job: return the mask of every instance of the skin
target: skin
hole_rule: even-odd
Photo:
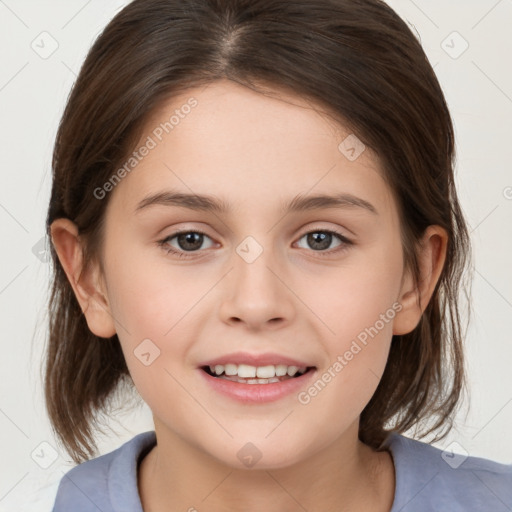
[[[97,263],[83,269],[77,226],[65,218],[52,224],[52,240],[92,332],[105,338],[117,333],[134,383],[152,411],[158,445],[143,459],[139,471],[139,490],[144,510],[273,511],[390,511],[396,485],[393,462],[389,452],[376,452],[358,440],[359,416],[374,393],[384,371],[393,334],[404,334],[414,329],[431,296],[445,261],[447,234],[440,226],[431,226],[425,231],[420,256],[421,281],[418,289],[403,265],[398,208],[382,175],[377,156],[368,148],[354,161],[349,161],[337,147],[350,132],[290,92],[273,99],[224,79],[174,98],[150,116],[138,148],[156,127],[193,96],[199,103],[109,194],[102,259],[104,274]],[[372,325],[396,303],[402,308],[309,404],[300,404],[295,393],[271,403],[245,405],[214,392],[204,381],[197,366],[206,360],[242,349],[252,353],[275,352],[309,362],[321,376],[345,352],[360,332]],[[172,188],[187,193],[212,194],[229,202],[232,211],[222,215],[157,204],[135,213],[136,205],[149,194]],[[371,202],[378,211],[378,216],[361,208],[331,208],[284,215],[279,206],[299,194],[323,193],[348,192]],[[178,229],[205,231],[207,235],[185,259],[168,253],[157,243]],[[334,235],[329,246],[320,249],[305,233],[336,229],[354,243],[338,250],[343,243]],[[147,337],[160,349],[160,355],[147,367],[133,354],[136,347]],[[264,250],[253,263],[246,262],[235,250],[247,236],[253,237]],[[254,467],[244,467],[236,453],[249,441],[263,454]],[[176,237],[166,245],[186,252]]]

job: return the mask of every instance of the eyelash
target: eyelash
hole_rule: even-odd
[[[311,251],[316,253],[321,257],[327,257],[347,250],[354,243],[341,233],[335,230],[321,229],[315,229],[304,233],[299,238],[299,240],[305,236],[312,233],[325,233],[332,234],[338,237],[342,243],[340,246],[333,250],[329,251]],[[201,234],[210,238],[208,234],[198,229],[190,230],[177,231],[157,242],[160,247],[168,254],[172,254],[182,258],[187,258],[194,257],[193,254],[200,251],[192,251],[186,252],[177,250],[167,245],[168,242],[180,234],[191,233]]]

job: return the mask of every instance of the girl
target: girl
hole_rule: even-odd
[[[405,23],[381,0],[135,0],[114,17],[92,47],[71,93],[57,135],[53,163],[53,185],[47,220],[54,268],[45,387],[48,412],[58,438],[78,464],[60,480],[54,511],[366,511],[512,510],[512,466],[442,450],[401,434],[415,426],[418,439],[435,432],[441,440],[449,431],[465,382],[458,296],[470,252],[468,231],[454,185],[454,133],[443,93],[422,48]],[[94,458],[97,413],[104,411],[124,384],[134,387],[152,411],[155,429],[138,435],[110,453]]]

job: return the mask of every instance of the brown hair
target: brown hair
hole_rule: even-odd
[[[417,435],[422,437],[443,427],[449,428],[434,439],[443,439],[454,424],[452,418],[466,384],[463,355],[463,335],[457,297],[470,251],[470,240],[454,184],[454,135],[452,123],[442,90],[420,44],[404,21],[381,0],[135,0],[118,13],[101,33],[90,50],[70,94],[58,131],[53,154],[53,182],[46,224],[48,237],[52,221],[63,216],[75,222],[84,243],[84,264],[100,260],[103,222],[108,199],[96,200],[93,190],[106,182],[135,146],[149,113],[178,93],[225,77],[262,93],[257,84],[294,92],[323,107],[375,151],[398,204],[405,264],[418,282],[417,243],[428,225],[441,225],[449,235],[445,265],[431,299],[417,327],[407,335],[393,336],[387,367],[375,393],[360,417],[359,439],[378,450],[391,430],[399,432],[423,425]],[[116,335],[106,341],[91,333],[54,249],[50,243],[54,274],[49,305],[49,339],[45,365],[45,399],[52,426],[75,462],[81,462],[95,455],[94,429],[98,427],[97,412],[104,412],[123,383],[134,388]]]

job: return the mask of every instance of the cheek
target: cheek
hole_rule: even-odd
[[[128,368],[136,387],[147,402],[151,404],[157,389],[161,393],[165,387],[171,393],[175,391],[176,384],[170,375],[181,375],[183,363],[196,336],[197,322],[193,320],[200,309],[200,302],[211,285],[203,280],[198,279],[191,266],[187,268],[175,266],[171,271],[169,265],[148,265],[140,255],[140,262],[133,252],[129,258],[116,258],[115,264],[111,261],[108,270],[109,299],[112,315],[115,319],[117,332]]]
[[[396,249],[390,244],[386,245],[375,243],[370,249],[360,250],[352,255],[341,266],[329,268],[325,273],[307,281],[300,279],[302,296],[306,297],[305,302],[312,313],[324,323],[326,339],[337,340],[341,349],[344,345],[344,341],[357,337],[359,333],[372,326],[388,311],[393,319],[399,293],[402,274],[402,262],[400,248]],[[379,321],[378,327],[386,334],[392,330],[392,322],[386,323],[384,327]]]
[[[300,404],[304,405],[316,418],[324,421],[333,436],[358,418],[377,389],[386,365],[392,336],[392,324],[396,311],[392,306],[381,310],[368,311],[355,319],[348,317],[334,325],[335,335],[324,337],[324,346],[329,357],[325,364],[318,371],[318,375],[308,388],[301,390],[297,398]],[[373,311],[380,311],[377,316]]]
[[[320,320],[321,335],[328,358],[313,389],[307,390],[303,402],[317,401],[320,408],[337,403],[342,409],[334,409],[334,414],[339,416],[340,422],[350,409],[355,416],[360,413],[375,391],[384,371],[392,337],[394,319],[401,306],[397,300],[400,284],[402,268],[400,249],[379,246],[379,250],[370,251],[363,257],[354,259],[354,264],[345,266],[329,273],[329,279],[324,283],[317,281],[315,286],[309,286],[307,305]]]
[[[168,264],[163,260],[155,263],[150,261],[141,253],[138,258],[136,254],[123,260],[119,259],[109,270],[109,286],[112,290],[111,307],[113,315],[125,328],[133,339],[152,338],[165,340],[186,326],[193,311],[210,287],[208,280],[214,282],[213,276],[205,280],[200,278],[192,266],[181,266]]]

